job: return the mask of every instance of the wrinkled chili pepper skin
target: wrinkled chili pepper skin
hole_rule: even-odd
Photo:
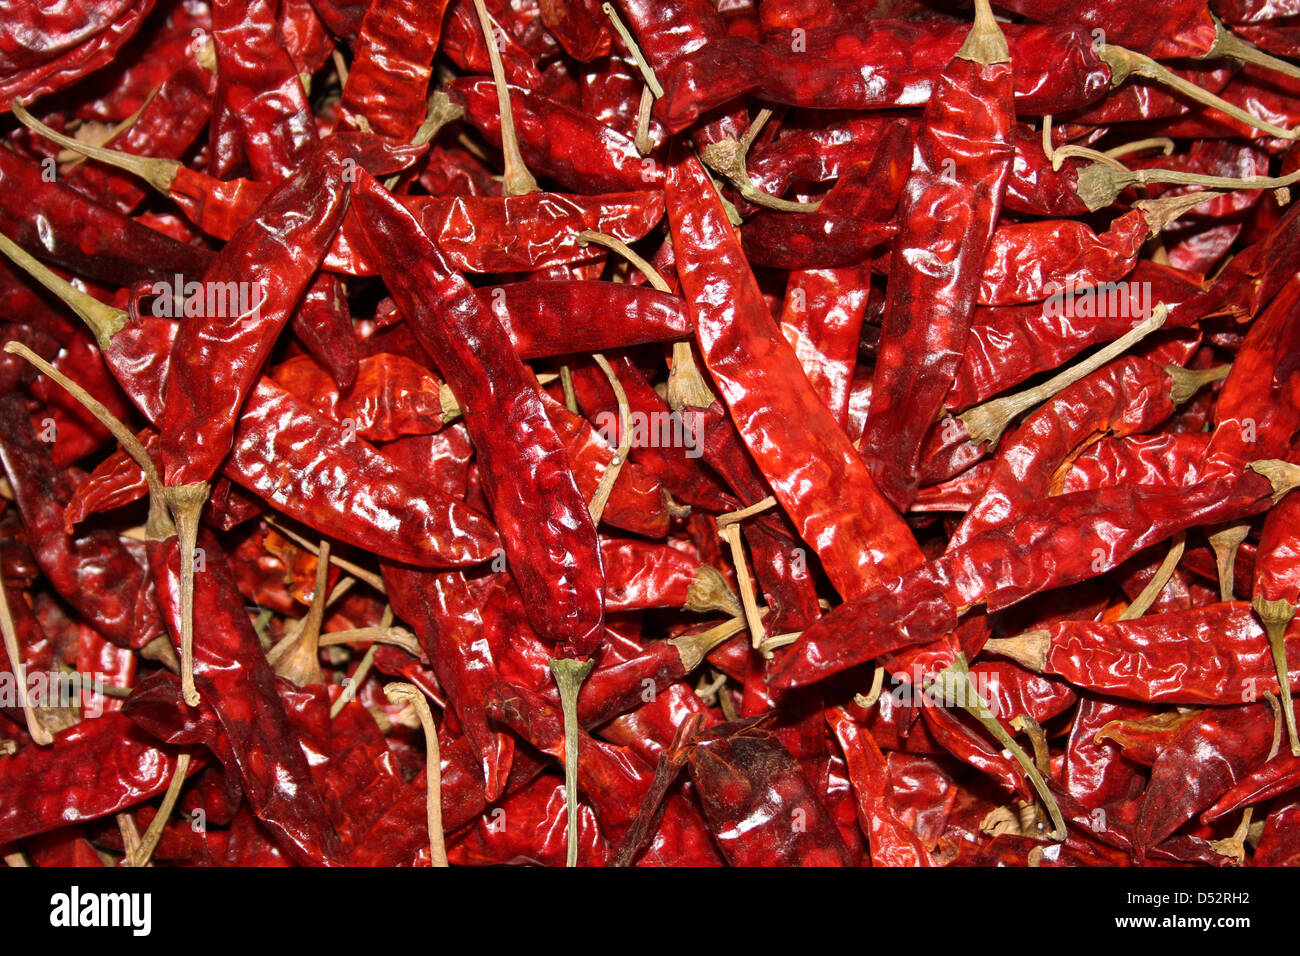
[[[1069,456],[1094,434],[1109,432],[1120,436],[1151,429],[1173,414],[1174,406],[1170,396],[1172,382],[1162,368],[1145,359],[1130,357],[1112,363],[1065,389],[1028,417],[1021,426],[1000,444],[993,474],[982,498],[968,512],[950,538],[948,548],[959,547],[977,533],[995,526],[1048,494],[1057,471],[1069,462]]]
[[[487,799],[495,800],[504,790],[514,750],[514,738],[494,730],[487,719],[486,704],[488,689],[498,678],[489,634],[460,572],[433,573],[387,564],[383,567],[388,594],[397,615],[412,625],[450,702],[455,708],[462,727],[482,766]]]
[[[232,128],[238,131],[242,149],[259,180],[275,183],[305,158],[316,138],[312,112],[295,66],[279,40],[274,5],[270,0],[213,0],[213,36],[217,61],[217,109],[228,113]]]
[[[1134,833],[1134,841],[1138,851],[1159,844],[1184,822],[1209,805],[1266,758],[1272,737],[1273,719],[1268,707],[1259,702],[1248,706],[1209,709],[1187,723],[1155,760]]]
[[[433,58],[438,47],[448,0],[425,3],[405,0],[398,3],[372,4],[361,24],[360,32],[342,98],[341,112],[352,125],[359,126],[358,118],[378,134],[409,141],[424,118],[424,92],[430,77]]]
[[[170,357],[164,410],[160,424],[165,478],[171,486],[206,481],[214,475],[233,444],[238,413],[275,340],[310,281],[346,211],[349,193],[343,161],[347,148],[328,141],[302,171],[269,196],[256,219],[234,235],[203,280],[203,289],[252,289],[236,308],[216,308],[204,302],[202,316],[181,324]]]
[[[698,737],[690,750],[689,763],[691,777],[714,839],[731,866],[852,866],[856,863],[820,800],[813,794],[796,761],[769,731],[746,723],[718,726]]]
[[[940,73],[962,44],[969,29],[968,24],[877,19],[855,24],[844,30],[813,29],[758,45],[737,36],[713,42],[683,60],[676,76],[663,80],[667,96],[656,105],[656,112],[673,132],[686,128],[702,111],[749,92],[768,102],[821,109],[882,109],[924,105],[937,95]],[[1008,24],[1002,25],[1017,67],[1014,81],[1015,109],[1028,116],[1063,112],[1095,102],[1110,88],[1110,72],[1094,51],[1091,36],[1079,28]]]
[[[625,284],[574,280],[554,280],[512,283],[480,289],[478,294],[507,332],[519,356],[525,359],[617,348],[687,337],[692,331],[683,301],[654,289]]]
[[[56,91],[108,63],[139,29],[154,5],[153,0],[116,0],[111,3],[33,8],[21,2],[7,2],[0,11],[0,80],[0,112],[8,111],[11,100],[16,97],[28,100]]]
[[[1291,492],[1266,517],[1261,530],[1253,595],[1268,601],[1287,601],[1294,605],[1300,603],[1300,534],[1296,531],[1300,524],[1300,495]]]
[[[880,495],[852,446],[808,385],[792,349],[776,329],[708,177],[698,160],[686,159],[671,167],[666,190],[679,272],[703,357],[750,451],[804,540],[816,550],[833,583],[844,594],[852,594],[906,566],[915,547],[909,529]],[[779,408],[772,403],[775,396],[783,398]]]
[[[194,615],[201,623],[200,638],[195,642],[194,669],[196,686],[220,720],[246,794],[258,817],[272,830],[283,849],[301,863],[317,865],[340,860],[342,850],[278,692],[274,674],[249,620],[220,546],[209,531],[200,538],[205,560],[204,572],[194,575]],[[180,640],[180,550],[176,537],[150,545],[150,562],[159,591],[159,601],[177,646]]]
[[[322,532],[392,559],[424,567],[458,567],[488,560],[500,543],[492,523],[482,513],[423,484],[337,423],[325,417],[269,379],[261,377],[245,402],[230,454],[223,466],[229,478],[287,514]],[[149,418],[157,421],[163,412],[163,387],[177,326],[168,320],[137,317],[113,337],[103,356],[128,395]]]
[[[769,676],[769,685],[780,688],[800,686],[891,651],[932,641],[955,628],[960,610],[983,601],[990,611],[998,611],[1044,590],[1066,586],[1107,571],[1141,550],[1190,526],[1238,519],[1269,507],[1271,483],[1249,471],[1236,479],[1213,478],[1186,488],[1167,489],[1124,486],[1062,496],[1039,503],[893,583],[875,589],[829,613],[808,630]]]
[[[51,585],[108,639],[124,647],[140,648],[162,632],[151,585],[143,569],[115,533],[101,528],[74,537],[65,530],[62,513],[73,492],[69,477],[55,467],[48,449],[37,439],[21,395],[13,392],[0,396],[0,455],[26,528],[29,546]]]
[[[0,843],[113,814],[165,791],[177,767],[173,747],[165,750],[118,711],[81,723],[58,735],[51,751],[31,745],[6,758],[0,769]]]
[[[210,251],[188,246],[115,212],[91,202],[67,186],[46,180],[42,167],[6,148],[0,150],[0,230],[35,256],[85,277],[113,284],[167,278],[176,272],[192,278],[203,273],[213,258]]]
[[[1066,11],[1049,0],[1010,0],[1001,5],[1034,21],[1080,24],[1091,30],[1101,30],[1105,42],[1128,47],[1158,58],[1196,57],[1205,54],[1214,40],[1215,30],[1204,0],[1179,0],[1161,8],[1159,17],[1151,15],[1151,11],[1137,8],[1120,0],[1090,0]]]
[[[882,493],[900,509],[906,509],[915,494],[922,439],[942,410],[942,402],[958,370],[968,334],[977,293],[976,280],[990,250],[1011,162],[1012,72],[1009,62],[982,64],[956,56],[943,71],[916,140],[911,171],[899,212],[904,227],[891,254],[890,277],[869,410],[862,441],[863,455]]]
[[[1124,699],[1194,706],[1240,704],[1244,693],[1277,692],[1277,678],[1265,635],[1248,604],[1235,602],[1201,607],[1134,620],[1103,623],[1080,621],[1062,621],[1050,627],[1045,669],[1081,687]]]
[[[591,653],[600,643],[603,618],[603,576],[595,530],[586,503],[580,496],[563,446],[547,418],[535,388],[499,323],[483,307],[473,289],[448,264],[408,212],[363,174],[355,182],[355,201],[367,235],[385,265],[385,278],[425,350],[438,357],[445,377],[466,406],[466,422],[482,465],[493,477],[487,487],[511,572],[519,585],[538,635],[582,655]],[[530,465],[527,473],[505,457],[527,448]]]

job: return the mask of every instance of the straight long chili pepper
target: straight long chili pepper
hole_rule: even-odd
[[[985,268],[1011,163],[1012,69],[1006,42],[986,3],[977,3],[975,27],[939,79],[940,90],[931,99],[918,136],[900,215],[905,227],[891,257],[891,273],[862,451],[883,494],[904,510],[914,496],[922,436],[941,409],[942,398],[952,384],[969,331],[980,269]]]

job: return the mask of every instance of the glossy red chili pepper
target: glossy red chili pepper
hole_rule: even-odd
[[[337,862],[343,853],[277,688],[277,680],[245,612],[223,552],[214,536],[207,534],[200,539],[203,550],[204,571],[195,575],[194,612],[202,627],[200,639],[195,642],[194,669],[196,683],[218,717],[228,745],[232,767],[237,768],[245,792],[259,819],[271,829],[280,845],[302,864]],[[150,545],[150,564],[158,587],[159,601],[177,646],[180,640],[180,551],[174,536]]]
[[[1005,40],[996,24],[982,12],[964,45],[942,72],[919,132],[899,215],[904,227],[891,255],[890,279],[873,382],[871,404],[862,441],[863,454],[884,496],[904,510],[914,496],[922,439],[941,408],[942,396],[951,386],[970,327],[977,289],[975,280],[990,251],[1012,155],[1009,143],[1012,118],[1012,74]]]
[[[875,488],[868,473],[832,417],[812,392],[792,350],[778,334],[704,168],[695,160],[687,159],[672,166],[666,189],[679,271],[703,356],[752,454],[805,541],[816,550],[833,583],[844,594],[854,594],[910,564],[913,546],[910,532]]]
[[[465,418],[482,466],[492,475],[487,490],[506,551],[508,565],[520,587],[539,635],[583,655],[591,653],[601,641],[603,579],[594,525],[575,482],[565,452],[520,361],[514,355],[505,332],[424,233],[415,219],[364,173],[357,179],[355,201],[368,238],[385,263],[384,276],[409,323],[428,351],[438,356],[445,377],[465,406]],[[527,475],[508,463],[506,455],[527,446],[531,469]]]
[[[431,73],[434,54],[438,50],[442,24],[449,0],[437,0],[433,3],[406,2],[371,6],[361,24],[341,103],[342,116],[355,126],[368,128],[381,135],[405,141],[413,136],[425,116],[425,92]]]
[[[0,455],[22,517],[30,547],[48,581],[64,598],[107,637],[124,647],[141,648],[162,633],[149,577],[114,532],[102,528],[74,537],[64,529],[63,510],[73,494],[70,478],[56,468],[47,448],[40,442],[28,418],[24,402],[19,394],[9,393],[0,398]]]
[[[304,171],[273,192],[261,206],[258,217],[235,234],[200,283],[205,302],[186,301],[186,313],[192,304],[200,314],[181,324],[170,355],[164,405],[160,422],[162,459],[167,483],[175,487],[209,480],[232,448],[239,410],[248,395],[275,340],[310,281],[346,211],[348,187],[343,174],[347,148],[332,139],[311,155]]]
[[[1079,687],[1125,699],[1186,705],[1230,705],[1253,699],[1268,691],[1277,693],[1278,682],[1264,633],[1247,604],[1234,602],[1163,613],[1140,619],[1108,622],[1067,621],[989,646],[988,651],[1007,654],[1036,671],[1057,674]]]
[[[0,19],[5,25],[0,37],[0,107],[5,110],[13,97],[33,98],[55,91],[104,66],[139,29],[153,6],[152,0],[116,0],[87,9],[79,6],[30,9],[19,3],[6,4]]]

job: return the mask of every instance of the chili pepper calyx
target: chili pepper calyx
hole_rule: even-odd
[[[983,65],[1007,62],[1012,62],[1007,41],[998,24],[987,0],[976,0],[974,23],[963,44],[954,56]]]
[[[1036,629],[1008,638],[991,638],[984,644],[984,651],[1007,658],[1035,673],[1045,672],[1047,665],[1047,657],[1050,646],[1050,631],[1043,629]]]
[[[683,608],[695,612],[719,611],[733,617],[742,617],[744,612],[741,602],[731,590],[721,572],[709,565],[701,565],[688,589],[686,601]]]

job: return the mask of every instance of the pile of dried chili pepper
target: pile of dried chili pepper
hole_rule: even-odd
[[[1300,679],[1300,247],[1300,1],[1177,0],[1153,10],[1118,0],[370,0],[73,0],[50,9],[0,1],[0,850],[8,866],[484,865],[1259,866],[1300,864],[1300,747],[1291,678]]]

